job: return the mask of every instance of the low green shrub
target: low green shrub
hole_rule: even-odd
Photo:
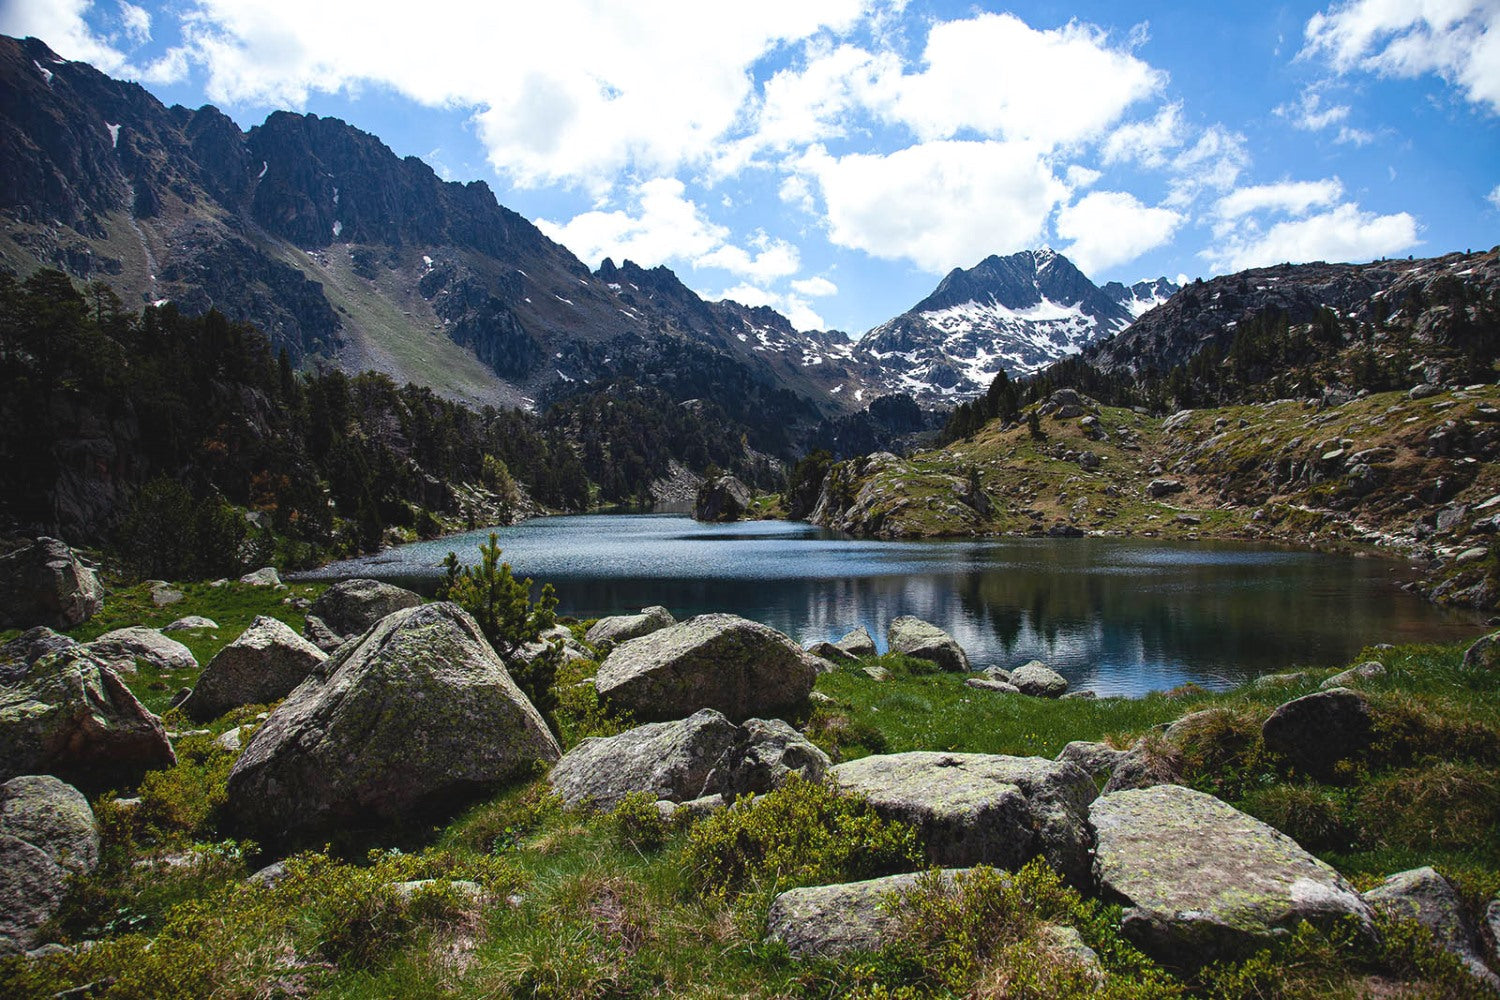
[[[166,842],[211,838],[216,829],[219,813],[226,800],[225,786],[236,755],[219,747],[208,736],[188,736],[175,743],[178,760],[172,768],[148,772],[142,779],[138,789],[139,804],[136,820],[140,831],[149,841]]]
[[[721,898],[756,889],[784,889],[796,886],[858,880],[914,869],[922,864],[922,853],[915,830],[904,824],[882,820],[865,801],[792,775],[783,787],[766,795],[744,797],[733,807],[714,814],[693,827],[684,854],[684,864],[702,895]]]
[[[627,794],[608,815],[608,821],[617,843],[624,847],[646,852],[659,850],[669,840],[672,830],[672,823],[657,810],[655,798],[643,791]]]

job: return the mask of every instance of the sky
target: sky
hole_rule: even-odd
[[[478,180],[593,267],[605,257],[670,267],[700,295],[776,307],[801,328],[861,332],[913,306],[952,268],[1042,245],[1062,251],[1094,280],[1191,279],[1286,261],[1351,261],[1488,248],[1500,241],[1500,0],[1337,0],[1333,2],[944,2],[936,0],[447,0],[0,0],[0,33],[41,38],[61,55],[140,83],[166,104],[215,105],[248,130],[278,108],[342,118],[455,181]]]

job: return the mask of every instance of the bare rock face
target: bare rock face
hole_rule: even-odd
[[[360,635],[381,619],[396,611],[419,605],[424,601],[421,596],[409,590],[371,579],[343,580],[332,585],[312,603],[309,613],[318,617],[332,630],[342,636]]]
[[[90,619],[103,606],[104,592],[93,571],[84,565],[61,540],[40,536],[33,543],[0,558],[0,628],[29,628],[38,624],[60,629],[72,628]]]
[[[1289,837],[1212,796],[1177,785],[1158,785],[1103,795],[1090,806],[1089,817],[1096,835],[1095,865],[1100,893],[1124,903],[1123,932],[1137,945],[1163,963],[1184,968],[1244,956],[1290,933],[1302,920],[1324,928],[1351,917],[1373,935],[1370,908],[1337,872],[1302,849]]]
[[[1014,871],[1039,854],[1074,885],[1089,886],[1091,836],[1087,823],[1088,807],[1098,790],[1089,775],[1074,765],[1037,758],[962,753],[914,752],[872,756],[835,766],[831,779],[843,789],[865,796],[883,818],[900,820],[917,828],[926,845],[930,863],[946,866],[968,866],[982,863]]]
[[[198,664],[192,652],[184,645],[154,629],[138,626],[131,626],[108,632],[85,644],[93,656],[120,674],[134,674],[139,662],[160,671],[197,670]]]
[[[819,671],[819,662],[788,637],[768,627],[730,614],[702,615],[618,645],[605,659],[595,679],[600,696],[646,720],[682,719],[704,708],[714,708],[732,719],[771,715],[805,702]]]
[[[114,672],[89,654],[86,649],[76,646],[39,658],[21,680],[0,689],[0,780],[27,774],[51,774],[93,792],[138,782],[145,771],[172,766],[177,761],[160,719],[144,708]]]
[[[562,757],[549,777],[553,788],[569,806],[588,804],[607,811],[630,793],[647,793],[660,802],[684,803],[715,795],[732,800],[736,794],[767,792],[781,785],[793,771],[810,780],[821,781],[829,766],[828,756],[781,720],[751,719],[739,727],[715,710],[705,709],[682,721],[646,724],[612,737],[586,739]]]
[[[892,621],[888,629],[888,640],[890,652],[931,661],[950,672],[968,672],[970,668],[969,661],[964,650],[949,634],[932,624],[911,616],[902,616]]]
[[[538,712],[516,685],[472,618],[455,604],[443,602],[397,611],[342,648],[296,688],[265,722],[237,759],[227,782],[227,808],[235,824],[267,844],[305,843],[336,833],[423,820],[531,773],[539,762],[556,762],[561,751]]]
[[[646,635],[675,624],[676,620],[666,608],[659,606],[643,608],[639,614],[614,616],[599,619],[585,634],[585,641],[596,645],[607,641],[619,643]]]
[[[182,711],[194,720],[205,721],[213,719],[237,706],[267,703],[286,696],[327,659],[327,654],[297,634],[285,623],[267,616],[258,616],[239,638],[219,651],[205,669],[192,693],[181,705]]]

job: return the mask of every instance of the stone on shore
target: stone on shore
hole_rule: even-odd
[[[877,655],[877,648],[873,638],[867,629],[863,626],[858,626],[833,644],[850,655],[857,658],[865,658]]]
[[[888,629],[888,644],[890,652],[933,662],[947,672],[970,672],[969,658],[959,644],[947,633],[935,625],[912,616],[902,616],[892,621]]]
[[[1293,766],[1307,774],[1321,778],[1332,777],[1338,764],[1358,758],[1368,749],[1374,737],[1372,718],[1364,696],[1347,688],[1334,688],[1295,699],[1278,707],[1263,724],[1262,735],[1267,748],[1282,755]]]
[[[1378,886],[1363,893],[1363,898],[1373,909],[1397,918],[1413,919],[1431,932],[1436,943],[1459,959],[1472,974],[1491,989],[1500,992],[1500,977],[1486,966],[1482,954],[1482,940],[1477,928],[1469,921],[1458,893],[1447,879],[1430,866],[1393,874]]]
[[[585,641],[596,645],[606,642],[619,643],[646,635],[675,624],[676,620],[665,607],[653,606],[642,609],[639,614],[614,616],[599,619],[585,634]]]
[[[1012,671],[1010,681],[1021,693],[1034,697],[1059,698],[1068,691],[1068,681],[1049,667],[1039,661],[1033,660]]]

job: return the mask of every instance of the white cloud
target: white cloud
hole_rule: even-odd
[[[1166,202],[1173,207],[1180,208],[1189,205],[1202,193],[1208,191],[1223,191],[1232,188],[1250,161],[1244,136],[1216,125],[1205,130],[1194,144],[1172,157],[1170,168],[1176,174],[1170,185],[1171,191]]]
[[[905,124],[922,140],[951,139],[970,131],[983,136],[1037,143],[1049,148],[1100,136],[1130,105],[1159,91],[1166,84],[1166,74],[1134,56],[1126,47],[1112,47],[1106,34],[1094,26],[1073,22],[1054,30],[1036,30],[1014,15],[984,13],[970,19],[934,24],[923,53],[924,71],[888,83],[885,106],[879,109],[885,117]]]
[[[838,294],[838,289],[835,283],[823,276],[815,276],[805,279],[792,281],[791,286],[797,293],[811,298],[832,296]]]
[[[1468,100],[1500,112],[1500,5],[1491,0],[1346,0],[1312,16],[1305,26],[1305,44],[1300,57],[1327,56],[1336,72],[1345,73],[1358,69],[1389,77],[1414,78],[1431,73],[1461,89]]]
[[[940,141],[912,146],[887,155],[860,153],[836,158],[817,146],[800,161],[800,169],[817,181],[827,208],[828,239],[836,245],[860,250],[885,259],[908,259],[932,273],[942,273],[956,266],[968,266],[992,253],[1007,253],[1035,246],[1044,236],[1047,219],[1068,191],[1035,146],[993,141]]]
[[[772,0],[737,6],[702,3],[603,4],[587,0],[561,0],[541,5],[496,4],[485,0],[431,0],[417,10],[393,0],[258,0],[198,0],[183,19],[185,58],[206,68],[209,98],[224,103],[257,102],[303,107],[311,94],[379,84],[426,106],[474,108],[474,123],[494,167],[517,185],[578,184],[595,191],[609,187],[623,168],[657,176],[709,160],[740,117],[755,88],[750,67],[775,47],[853,25],[866,0]]]
[[[564,224],[538,218],[536,224],[550,238],[563,244],[591,267],[597,267],[604,257],[613,257],[617,262],[628,258],[646,268],[674,259],[692,260],[712,253],[724,246],[729,230],[710,221],[697,204],[685,196],[685,184],[674,178],[658,178],[639,185],[636,192],[636,212],[595,210],[578,215]]]
[[[801,331],[826,329],[826,323],[806,299],[796,294],[783,294],[750,284],[741,284],[726,290],[717,296],[704,296],[708,298],[718,300],[728,299],[751,307],[770,307],[785,315],[795,328]]]
[[[1137,162],[1147,167],[1160,168],[1168,162],[1168,152],[1181,146],[1185,142],[1186,127],[1182,120],[1182,104],[1174,103],[1162,107],[1152,120],[1127,123],[1119,127],[1106,139],[1102,148],[1103,163]]]
[[[1497,185],[1487,196],[1487,200],[1498,210],[1500,210],[1500,185]]]
[[[1220,200],[1215,207],[1215,212],[1221,219],[1232,220],[1257,212],[1278,211],[1294,215],[1305,214],[1313,208],[1332,204],[1342,197],[1344,190],[1341,180],[1335,177],[1318,181],[1286,181],[1237,189]]]
[[[1083,190],[1092,186],[1104,175],[1100,171],[1075,164],[1068,167],[1065,173],[1067,184],[1072,190]]]
[[[1299,263],[1319,260],[1337,262],[1366,260],[1403,253],[1418,244],[1417,221],[1406,212],[1381,216],[1360,210],[1358,204],[1346,203],[1324,213],[1300,219],[1279,222],[1263,233],[1249,226],[1202,254],[1217,270],[1234,271],[1286,262]]]
[[[1279,105],[1273,109],[1273,114],[1287,119],[1298,129],[1315,132],[1337,125],[1333,141],[1361,146],[1373,141],[1374,135],[1368,131],[1355,128],[1347,124],[1352,109],[1347,105],[1324,105],[1321,96],[1315,91],[1309,90],[1303,94],[1298,102]]]
[[[1113,191],[1093,192],[1059,212],[1056,226],[1059,237],[1073,241],[1063,252],[1085,273],[1093,274],[1130,261],[1167,242],[1186,218],[1174,210],[1146,206],[1129,193]]]
[[[150,13],[143,8],[122,0],[117,0],[123,32],[138,45],[151,40],[152,17]]]
[[[693,259],[694,268],[720,268],[742,277],[764,281],[789,276],[796,273],[801,267],[799,250],[794,246],[781,240],[763,240],[763,246],[756,254],[738,246],[726,244]]]
[[[92,0],[13,0],[0,5],[0,33],[16,37],[36,37],[43,41],[62,57],[71,60],[88,62],[105,73],[116,73],[127,65],[127,55],[107,39],[100,37],[83,19],[93,6]]]

